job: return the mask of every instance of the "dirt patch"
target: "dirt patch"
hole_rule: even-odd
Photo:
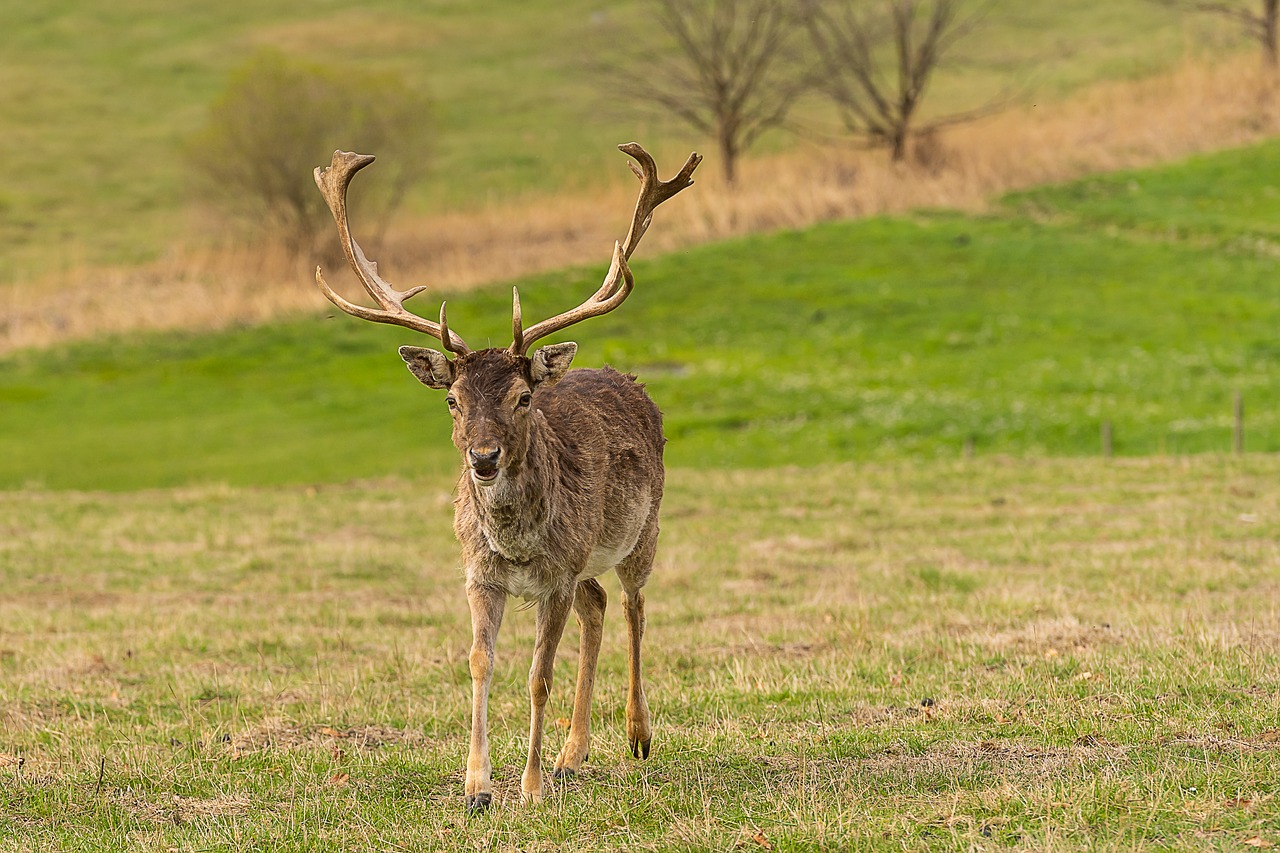
[[[1183,733],[1161,739],[1158,744],[1169,747],[1187,747],[1208,752],[1230,753],[1241,752],[1280,751],[1280,730],[1273,729],[1264,732],[1252,738],[1234,738],[1211,735],[1202,735]]]
[[[983,645],[993,650],[1008,651],[1037,656],[1054,656],[1071,653],[1079,654],[1101,646],[1122,645],[1125,640],[1121,633],[1107,624],[1083,624],[1073,619],[1056,619],[1052,620],[1041,620],[1009,630],[991,633],[981,638]]]
[[[975,774],[986,771],[1008,779],[1032,779],[1054,774],[1097,760],[1110,748],[1099,743],[1091,746],[1053,747],[1016,740],[985,740],[979,741],[949,741],[937,744],[920,753],[890,749],[866,759],[858,764],[864,772],[891,774],[938,773],[949,776],[959,773]]]
[[[234,753],[241,753],[274,750],[287,751],[291,750],[339,747],[343,749],[369,750],[391,745],[423,743],[426,738],[419,732],[382,725],[368,725],[349,727],[339,727],[327,725],[295,725],[276,723],[266,723],[246,732],[231,737],[227,747]]]
[[[138,792],[126,789],[113,792],[111,796],[119,806],[134,815],[142,821],[155,824],[179,824],[198,821],[204,819],[238,816],[261,810],[270,806],[245,795],[223,795],[205,798],[174,795],[168,802],[149,799]]]
[[[258,806],[249,796],[238,795],[207,798],[200,798],[176,796],[173,799],[173,810],[179,820],[190,820],[199,818],[232,816],[244,814]]]

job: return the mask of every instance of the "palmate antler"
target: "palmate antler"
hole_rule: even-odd
[[[463,339],[448,328],[445,307],[442,303],[439,324],[404,309],[404,301],[427,288],[418,286],[402,292],[396,290],[378,275],[376,263],[368,260],[349,232],[345,194],[354,174],[374,161],[374,156],[335,150],[330,167],[314,169],[315,180],[335,220],[347,260],[367,292],[380,307],[371,308],[348,302],[328,286],[318,266],[316,273],[317,284],[328,299],[344,312],[366,320],[403,326],[438,338],[446,350],[460,356],[469,351]],[[694,183],[690,177],[703,158],[692,152],[681,171],[670,181],[659,181],[655,161],[638,143],[627,143],[617,147],[638,162],[628,164],[642,182],[631,224],[624,242],[616,243],[610,268],[597,292],[578,307],[524,329],[518,291],[513,288],[513,342],[509,351],[522,356],[535,341],[591,317],[600,316],[617,308],[629,295],[635,283],[627,262],[649,226],[655,207]]]
[[[510,349],[512,353],[523,355],[535,341],[588,318],[602,315],[615,309],[630,295],[634,281],[627,262],[649,226],[655,207],[694,183],[690,177],[702,160],[702,156],[693,151],[677,175],[669,181],[659,181],[655,161],[639,144],[634,142],[618,145],[619,149],[634,158],[640,165],[628,164],[642,183],[631,223],[624,243],[616,243],[610,268],[597,292],[576,308],[538,323],[528,329],[523,329],[518,291],[513,288],[513,343]]]
[[[432,336],[440,340],[445,349],[459,355],[469,351],[462,338],[448,329],[445,306],[441,305],[439,324],[411,312],[403,307],[403,301],[425,290],[426,286],[418,286],[400,293],[378,275],[376,262],[369,261],[351,235],[348,222],[346,200],[347,189],[355,173],[375,161],[375,156],[335,150],[330,167],[314,169],[314,178],[335,220],[344,252],[351,267],[368,293],[381,308],[374,309],[349,302],[329,287],[319,266],[316,271],[316,281],[324,295],[335,305],[347,313],[366,320],[403,326]]]

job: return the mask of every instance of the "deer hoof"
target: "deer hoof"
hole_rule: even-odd
[[[633,757],[638,758],[648,759],[651,747],[651,738],[643,740],[635,739],[631,740],[631,748]]]
[[[581,759],[575,763],[571,758],[565,756],[571,752],[567,743],[565,748],[558,757],[553,770],[553,778],[559,779],[573,777],[580,769],[582,764],[586,763],[589,758],[589,752],[584,754]]]
[[[466,796],[466,804],[468,812],[474,814],[484,813],[490,806],[492,802],[492,793],[478,793]]]

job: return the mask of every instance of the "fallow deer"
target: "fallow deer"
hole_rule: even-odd
[[[403,326],[435,337],[454,358],[431,349],[403,345],[399,352],[413,375],[430,388],[445,390],[453,422],[452,438],[464,462],[455,499],[455,533],[462,547],[473,634],[469,660],[472,683],[472,723],[465,781],[466,807],[478,812],[492,803],[487,711],[495,644],[508,595],[536,602],[536,638],[528,684],[531,700],[529,748],[521,783],[523,801],[538,802],[544,791],[541,761],[544,718],[556,651],[571,608],[581,628],[578,672],[569,734],[553,768],[557,779],[577,772],[588,755],[591,702],[607,596],[596,578],[612,568],[619,577],[628,636],[628,693],[625,728],[635,758],[649,757],[652,726],[641,678],[641,641],[645,626],[643,588],[653,567],[664,478],[661,413],[635,378],[609,368],[568,370],[577,348],[574,342],[546,345],[527,355],[535,341],[579,322],[615,310],[630,294],[635,283],[627,262],[648,227],[655,207],[692,184],[691,175],[702,158],[694,152],[671,181],[659,181],[653,159],[638,143],[618,146],[640,165],[628,163],[642,184],[626,240],[615,244],[612,263],[598,291],[578,307],[524,329],[518,291],[513,289],[513,342],[509,347],[471,350],[448,324],[444,303],[437,323],[408,311],[402,304],[425,287],[399,292],[382,279],[350,234],[346,205],[348,183],[374,156],[336,151],[329,167],[315,169],[315,178],[335,220],[346,259],[378,309],[351,303],[332,290],[317,267],[316,282],[326,297],[342,310],[362,319]]]

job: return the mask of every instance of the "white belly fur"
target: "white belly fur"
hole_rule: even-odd
[[[593,578],[615,567],[627,557],[635,548],[651,508],[651,496],[647,490],[640,495],[632,506],[632,511],[624,524],[616,531],[610,531],[620,538],[611,537],[603,538],[591,552],[580,578]]]

